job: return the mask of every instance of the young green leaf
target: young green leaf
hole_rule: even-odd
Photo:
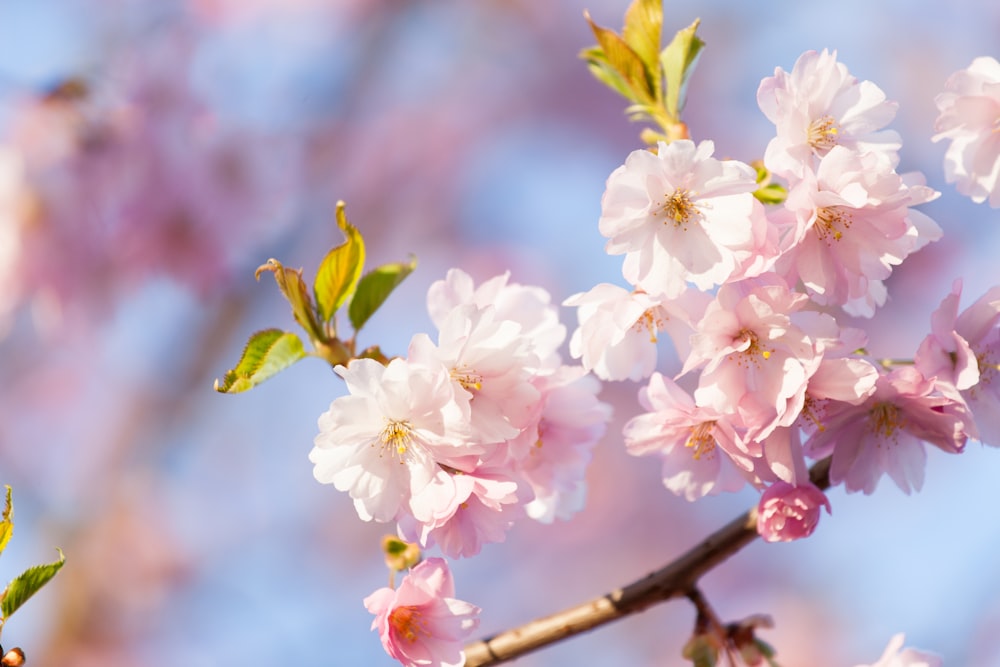
[[[611,30],[597,25],[591,19],[589,14],[585,12],[585,18],[588,22],[609,65],[618,72],[628,87],[630,93],[627,97],[633,102],[651,103],[655,100],[653,87],[650,76],[642,59],[629,45],[624,39]]]
[[[2,617],[0,623],[4,622],[34,594],[44,586],[61,568],[66,560],[62,550],[57,550],[59,554],[59,560],[52,563],[30,567],[9,583],[6,588],[0,596],[0,610],[2,610]]]
[[[381,266],[364,275],[359,282],[349,307],[349,317],[355,332],[361,329],[371,316],[384,302],[391,293],[416,267],[416,259],[412,258],[408,263],[394,263]]]
[[[701,19],[696,19],[690,26],[677,32],[674,38],[661,54],[661,60],[666,83],[665,104],[667,112],[676,120],[680,120],[680,113],[684,106],[688,81],[705,42],[695,35]]]
[[[360,232],[348,222],[344,211],[345,203],[340,200],[336,207],[337,224],[346,236],[346,241],[333,249],[325,256],[317,272],[314,283],[314,289],[320,320],[325,323],[330,321],[336,311],[355,290],[362,273],[365,259],[365,246]]]
[[[659,56],[663,15],[662,0],[634,0],[626,11],[622,37],[643,62],[653,84],[655,100],[660,98],[661,78]]]
[[[325,342],[329,339],[324,327],[320,325],[316,318],[314,307],[300,269],[296,270],[286,268],[277,260],[272,258],[265,264],[257,268],[255,276],[258,280],[263,272],[272,272],[278,286],[285,298],[291,306],[295,320],[305,329],[313,341]]]
[[[757,189],[753,194],[755,198],[765,205],[774,205],[783,203],[787,198],[788,193],[786,188],[777,183],[771,183]]]
[[[603,50],[598,45],[583,50],[579,53],[579,57],[588,62],[588,68],[592,75],[601,82],[627,99],[634,100],[634,95],[628,84],[617,70],[608,62]]]
[[[0,554],[4,551],[12,535],[13,529],[12,489],[9,485],[5,485],[5,504],[2,517],[2,521],[0,521]]]
[[[214,387],[219,393],[238,393],[250,389],[306,356],[302,341],[296,334],[278,329],[267,329],[252,334],[236,367],[226,373],[222,381],[216,380]]]

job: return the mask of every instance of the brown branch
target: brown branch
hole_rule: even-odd
[[[483,667],[499,664],[618,619],[644,610],[652,605],[676,597],[689,596],[699,578],[758,537],[756,529],[757,509],[753,507],[718,530],[696,546],[662,568],[628,585],[597,598],[465,646],[466,667]],[[814,464],[810,471],[811,481],[822,490],[828,489],[830,460],[826,458]]]

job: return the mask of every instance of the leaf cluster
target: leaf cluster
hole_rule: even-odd
[[[59,560],[51,563],[33,566],[27,569],[8,583],[5,589],[0,594],[0,633],[8,619],[32,596],[42,588],[62,567],[65,561],[65,557],[62,551],[58,549]],[[13,517],[12,490],[9,485],[5,485],[5,499],[3,512],[0,521],[0,555],[4,551],[9,543],[13,533]]]
[[[310,290],[304,278],[302,269],[290,269],[274,258],[258,268],[255,274],[258,281],[262,273],[271,272],[282,295],[291,307],[294,319],[305,332],[313,349],[309,352],[301,337],[294,332],[271,328],[259,331],[251,335],[236,366],[215,382],[215,389],[221,393],[238,393],[248,390],[307,356],[318,356],[334,366],[346,363],[354,358],[367,357],[383,362],[388,361],[376,345],[356,353],[356,335],[391,293],[416,267],[415,257],[404,263],[385,264],[364,274],[365,245],[362,235],[346,218],[345,203],[341,200],[336,207],[336,223],[345,237],[344,242],[332,248],[321,261]],[[345,340],[338,332],[336,314],[345,305],[354,334]]]
[[[631,102],[626,112],[632,121],[652,121],[659,129],[646,128],[642,133],[642,139],[652,146],[659,142],[687,138],[687,129],[680,118],[686,99],[687,84],[705,44],[696,33],[700,20],[677,32],[670,44],[660,50],[663,15],[662,0],[633,0],[626,12],[622,34],[596,24],[585,11],[585,16],[599,44],[580,51],[580,57],[587,61],[590,71],[596,78]]]

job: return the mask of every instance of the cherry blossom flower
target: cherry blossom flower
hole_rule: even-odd
[[[603,380],[638,380],[649,376],[656,366],[658,334],[665,331],[672,339],[676,348],[685,355],[688,347],[687,339],[693,330],[692,323],[701,317],[709,298],[702,293],[688,290],[676,298],[668,300],[660,299],[640,291],[631,292],[615,285],[600,283],[587,292],[571,295],[562,305],[577,307],[579,326],[572,335],[570,342],[570,353],[573,358],[581,359],[583,366]]]
[[[411,498],[409,506],[413,517],[403,516],[398,523],[403,539],[419,542],[424,548],[436,544],[447,557],[456,558],[474,556],[481,550],[483,543],[504,542],[506,532],[523,513],[517,496],[518,484],[510,475],[506,468],[493,468],[485,466],[470,472],[455,470],[440,470],[434,480]]]
[[[762,252],[761,245],[767,241],[767,225],[762,206],[752,195],[756,188],[756,171],[745,163],[711,158],[715,145],[709,140],[696,145],[687,139],[668,144],[660,142],[656,153],[644,149],[633,151],[622,165],[610,175],[602,201],[602,213],[599,223],[601,234],[609,239],[605,249],[610,255],[626,254],[622,272],[627,281],[650,294],[672,298],[680,295],[690,281],[703,291],[725,282]]]
[[[757,507],[757,531],[767,542],[791,541],[807,537],[813,533],[820,517],[820,509],[824,507],[830,513],[830,504],[825,495],[815,486],[807,482],[797,486],[780,481],[771,485],[762,495]]]
[[[445,561],[439,558],[430,558],[413,567],[396,589],[380,588],[364,600],[365,607],[375,615],[371,629],[377,630],[386,653],[405,667],[461,667],[465,661],[463,642],[478,626],[480,609],[472,604],[456,599],[452,575]]]
[[[594,447],[604,434],[611,415],[611,406],[596,399],[601,385],[592,375],[587,375],[582,367],[564,366],[553,374],[536,378],[535,382],[542,395],[542,408],[538,423],[534,428],[526,429],[519,441],[530,439],[525,453],[518,458],[518,470],[533,490],[534,498],[524,507],[528,516],[543,523],[550,523],[556,519],[566,520],[583,508],[586,496],[586,470],[591,460]]]
[[[948,183],[956,183],[957,191],[979,204],[988,199],[991,207],[1000,207],[1000,63],[993,57],[977,57],[969,67],[951,74],[945,84],[945,91],[934,98],[939,112],[932,141],[950,140],[944,159],[945,176]]]
[[[998,375],[1000,356],[1000,287],[992,288],[959,315],[957,311],[962,287],[962,280],[955,280],[951,291],[931,317],[931,332],[921,344],[914,358],[916,368],[927,377],[935,376],[939,382],[952,386],[971,411],[975,422],[976,432],[969,435],[993,446],[1000,446],[1000,381]]]
[[[481,444],[501,442],[515,437],[537,418],[540,394],[530,382],[532,375],[529,369],[538,368],[538,359],[531,349],[530,341],[521,334],[521,326],[514,321],[498,319],[494,308],[467,304],[454,308],[442,324],[436,346],[425,333],[411,338],[407,359],[431,366],[442,365],[448,369],[457,395],[465,397],[471,406],[472,438]]]
[[[938,656],[912,648],[903,648],[905,637],[902,632],[892,637],[881,658],[876,662],[869,665],[859,665],[855,667],[941,667],[944,663]]]
[[[663,482],[670,491],[691,501],[707,495],[737,491],[745,485],[747,472],[752,470],[753,462],[742,454],[737,431],[726,417],[709,407],[698,407],[689,395],[673,381],[657,373],[653,373],[646,387],[639,390],[639,403],[647,412],[632,418],[623,429],[626,449],[631,455],[640,456],[654,454],[661,457]]]
[[[895,172],[880,169],[878,157],[873,153],[860,154],[835,145],[822,159],[815,173],[806,171],[801,181],[790,190],[785,205],[797,218],[797,229],[779,264],[779,270],[792,285],[798,279],[819,304],[841,306],[850,314],[870,317],[887,298],[883,282],[908,255],[941,236],[941,230],[929,217],[909,207],[935,200],[939,194],[924,185],[917,175],[898,176]]]
[[[451,379],[445,367],[422,367],[397,358],[385,366],[369,359],[355,359],[347,367],[338,366],[335,370],[344,380],[351,394],[337,398],[319,419],[319,433],[309,457],[314,466],[314,476],[320,483],[332,483],[338,490],[350,493],[361,520],[389,522],[406,508],[412,496],[428,486],[439,470],[439,462],[447,461],[461,452],[477,454],[483,449],[467,443],[468,404],[457,403]]]
[[[836,53],[825,50],[819,53],[810,50],[800,56],[790,74],[777,67],[774,76],[763,79],[757,91],[758,104],[765,115],[776,127],[777,136],[770,141],[765,152],[764,163],[770,171],[788,178],[800,177],[835,146],[841,146],[855,153],[875,153],[881,170],[892,170],[898,162],[899,136],[895,131],[882,130],[895,116],[897,103],[887,101],[882,90],[869,81],[858,81],[836,57]]]
[[[806,295],[790,291],[784,284],[754,286],[745,297],[736,285],[725,285],[719,289],[715,301],[709,304],[692,338],[692,351],[685,362],[682,374],[704,365],[695,396],[697,404],[710,407],[720,414],[736,415],[736,420],[749,430],[748,437],[752,439],[762,438],[779,425],[789,425],[802,410],[808,379],[816,370],[822,358],[822,344],[791,318],[808,302]],[[835,335],[836,325],[830,316],[816,316],[804,321],[808,325],[821,327],[823,337]]]
[[[905,493],[922,487],[926,457],[924,443],[929,443],[948,453],[960,453],[964,448],[972,422],[963,404],[935,390],[935,380],[926,378],[912,366],[904,366],[879,376],[874,394],[860,404],[830,401],[816,407],[815,416],[820,425],[806,443],[807,454],[818,459],[832,454],[830,477],[832,484],[844,482],[848,492],[861,491],[871,495],[883,474],[888,474]]]
[[[509,282],[509,272],[493,277],[476,287],[471,276],[459,269],[452,268],[448,271],[444,280],[437,281],[430,286],[427,297],[428,311],[433,322],[439,328],[443,327],[451,311],[460,306],[470,304],[483,308],[491,305],[495,310],[495,317],[499,320],[512,320],[521,326],[521,335],[529,341],[533,352],[539,358],[540,368],[550,370],[559,366],[561,362],[558,350],[566,335],[566,329],[559,321],[558,311],[551,303],[551,296],[545,289],[535,286],[529,286]]]

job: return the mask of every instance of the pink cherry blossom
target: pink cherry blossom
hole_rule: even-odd
[[[934,142],[946,139],[950,141],[944,160],[945,176],[948,183],[956,183],[958,192],[969,197],[978,204],[988,199],[991,207],[1000,207],[1000,114],[1000,64],[994,57],[977,57],[969,67],[951,75],[945,84],[945,90],[934,99],[940,113],[935,123]]]
[[[904,366],[879,376],[874,394],[860,404],[830,401],[815,405],[814,414],[818,426],[806,444],[807,453],[814,458],[821,458],[832,454],[830,477],[832,484],[844,482],[848,492],[861,491],[871,495],[883,474],[888,474],[905,493],[922,487],[926,457],[924,443],[929,443],[948,453],[958,453],[963,450],[971,427],[970,417],[962,404],[936,390],[934,379],[927,379],[912,366]]]
[[[752,470],[753,462],[741,453],[742,447],[736,430],[726,417],[709,407],[698,407],[689,395],[673,381],[655,372],[650,378],[647,386],[639,390],[639,402],[647,412],[634,417],[624,426],[623,433],[627,451],[634,456],[657,455],[662,459],[663,484],[672,492],[691,501],[707,495],[737,491],[745,485],[748,471]]]
[[[572,335],[570,342],[570,355],[582,360],[583,366],[603,380],[638,380],[649,376],[656,366],[658,334],[665,331],[671,337],[677,349],[686,351],[688,347],[687,339],[692,331],[692,323],[700,318],[709,299],[702,293],[688,290],[674,299],[666,300],[654,297],[641,291],[631,291],[603,282],[587,292],[571,295],[562,305],[577,307],[579,326]]]
[[[757,91],[758,103],[765,116],[776,125],[777,136],[770,141],[765,152],[764,163],[770,171],[786,177],[800,177],[835,146],[841,146],[855,153],[874,153],[882,170],[892,170],[898,162],[899,136],[895,131],[882,130],[895,116],[897,103],[887,101],[884,92],[869,81],[858,81],[836,57],[836,52],[811,51],[801,54],[790,74],[777,67],[774,76],[763,79]]]
[[[879,158],[873,153],[859,154],[835,145],[821,161],[815,173],[807,170],[800,181],[790,189],[785,205],[796,217],[797,229],[777,267],[793,285],[798,279],[817,303],[844,307],[850,314],[869,317],[885,302],[886,292],[883,282],[908,255],[941,236],[941,230],[930,218],[910,207],[933,200],[939,195],[910,175],[905,179],[894,172],[880,168]]]
[[[338,490],[350,493],[361,520],[391,521],[407,506],[413,494],[421,492],[432,481],[439,469],[438,462],[448,460],[459,452],[478,453],[483,449],[466,444],[468,412],[455,399],[454,388],[446,368],[414,365],[402,359],[394,359],[386,367],[371,359],[355,359],[347,367],[338,366],[335,371],[344,379],[350,394],[337,398],[319,419],[319,433],[309,457],[314,464],[314,476],[320,483],[332,483]]]
[[[791,291],[781,283],[754,287],[744,296],[736,285],[725,285],[719,289],[715,301],[710,303],[692,338],[692,350],[682,370],[683,374],[704,365],[695,396],[698,405],[709,406],[720,414],[736,415],[737,421],[749,429],[749,438],[763,438],[778,425],[790,425],[803,407],[808,379],[816,370],[822,358],[822,343],[813,338],[791,317],[807,303],[806,295]],[[819,326],[823,337],[835,335],[836,325],[830,316],[817,316],[806,319],[808,325]]]
[[[807,537],[813,533],[820,517],[820,510],[825,507],[829,514],[831,505],[825,495],[815,486],[807,482],[797,486],[780,481],[771,485],[762,495],[757,507],[757,531],[767,542],[791,541]]]
[[[540,287],[523,285],[509,282],[509,273],[498,275],[476,287],[471,277],[459,269],[452,268],[448,271],[444,280],[437,281],[430,286],[427,297],[428,311],[437,328],[442,328],[450,312],[460,306],[470,304],[483,308],[491,305],[495,310],[495,317],[499,320],[512,320],[521,326],[521,335],[527,339],[542,368],[551,369],[561,364],[558,349],[565,339],[567,329],[560,323],[557,309],[552,305],[550,293]]]
[[[408,353],[408,359],[430,366],[442,365],[448,369],[457,394],[466,398],[471,406],[472,438],[482,444],[500,442],[517,436],[521,430],[535,421],[539,407],[539,394],[530,381],[532,374],[529,369],[538,368],[538,358],[532,351],[530,341],[522,335],[520,325],[514,321],[498,319],[494,307],[479,308],[472,303],[454,308],[442,324],[436,346],[426,334],[417,334],[412,338]]]
[[[892,637],[881,658],[876,662],[869,665],[859,665],[855,667],[941,667],[944,663],[938,656],[912,648],[903,648],[905,637],[902,632]]]
[[[440,470],[434,480],[410,499],[411,517],[401,517],[399,523],[400,532],[404,539],[419,542],[424,548],[436,544],[447,557],[454,558],[474,556],[481,550],[483,543],[504,542],[506,532],[523,513],[517,494],[518,484],[504,468],[484,467],[471,472],[463,472],[459,470]]]
[[[914,359],[916,367],[926,376],[936,376],[938,381],[953,386],[972,413],[977,431],[969,435],[993,446],[1000,446],[1000,380],[998,376],[1000,357],[1000,287],[993,287],[961,313],[957,313],[962,284],[960,280],[956,280],[950,293],[931,316],[932,331],[921,344]]]
[[[533,428],[527,429],[519,440],[530,439],[525,453],[518,458],[519,471],[534,492],[534,498],[525,507],[528,516],[543,523],[550,523],[556,519],[566,520],[583,508],[586,496],[585,474],[592,457],[593,449],[604,434],[611,415],[611,406],[596,399],[601,384],[581,367],[563,366],[557,373],[537,378],[535,382],[542,395],[542,408],[538,424]]]
[[[652,295],[679,296],[691,281],[701,290],[707,290],[728,280],[761,253],[761,246],[767,239],[767,225],[762,206],[752,195],[756,188],[756,171],[745,163],[711,158],[715,145],[708,140],[696,145],[687,139],[668,144],[660,142],[656,153],[643,149],[632,152],[624,164],[610,175],[602,201],[602,213],[599,223],[601,234],[609,239],[606,249],[610,255],[625,254],[623,276],[633,285]]]
[[[397,589],[380,588],[364,600],[365,607],[375,615],[371,629],[377,630],[386,653],[405,667],[461,667],[465,661],[463,641],[478,627],[480,608],[455,598],[454,582],[446,562],[439,558],[430,558],[414,567],[402,581]]]

